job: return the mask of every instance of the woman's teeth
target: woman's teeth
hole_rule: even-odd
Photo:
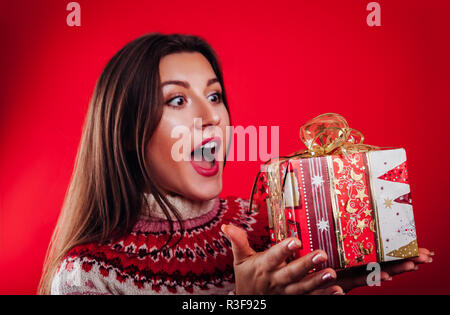
[[[215,162],[215,155],[214,157],[216,146],[217,146],[216,142],[212,141],[201,146],[195,150],[190,154],[194,157],[194,161],[200,161],[205,160],[211,163],[211,166],[213,166]]]

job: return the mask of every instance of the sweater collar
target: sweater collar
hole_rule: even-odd
[[[182,220],[186,220],[198,218],[206,214],[212,210],[217,203],[218,197],[208,200],[194,200],[188,199],[180,195],[174,194],[167,194],[165,195],[168,200],[179,212],[181,216]],[[157,202],[153,194],[149,193],[144,193],[145,201],[141,217],[144,219],[157,220],[167,220],[166,216]],[[176,217],[169,211],[172,221],[177,221]]]

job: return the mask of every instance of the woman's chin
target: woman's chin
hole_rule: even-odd
[[[218,171],[213,175],[203,175],[198,172],[190,165],[187,171],[187,176],[184,178],[188,178],[187,182],[183,186],[183,195],[193,200],[208,200],[212,199],[216,197],[221,193],[222,189],[222,172],[223,168],[222,164],[219,164]]]
[[[210,200],[216,197],[221,193],[222,189],[222,182],[221,178],[216,179],[218,180],[212,181],[211,180],[207,181],[202,180],[196,181],[191,181],[189,184],[190,187],[186,187],[184,195],[189,198],[193,200]]]

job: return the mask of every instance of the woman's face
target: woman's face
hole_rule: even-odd
[[[164,104],[164,108],[161,120],[146,148],[146,158],[153,176],[165,193],[175,193],[193,200],[208,200],[218,196],[222,189],[222,180],[223,162],[226,150],[225,144],[226,128],[230,123],[227,110],[222,100],[222,88],[209,62],[202,54],[195,52],[185,52],[167,55],[161,59],[159,68]]]

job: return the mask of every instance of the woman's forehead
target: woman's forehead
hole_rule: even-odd
[[[161,59],[159,68],[161,81],[172,80],[187,81],[200,80],[206,82],[212,78],[216,77],[214,72],[208,60],[199,52],[182,52],[168,55]]]

